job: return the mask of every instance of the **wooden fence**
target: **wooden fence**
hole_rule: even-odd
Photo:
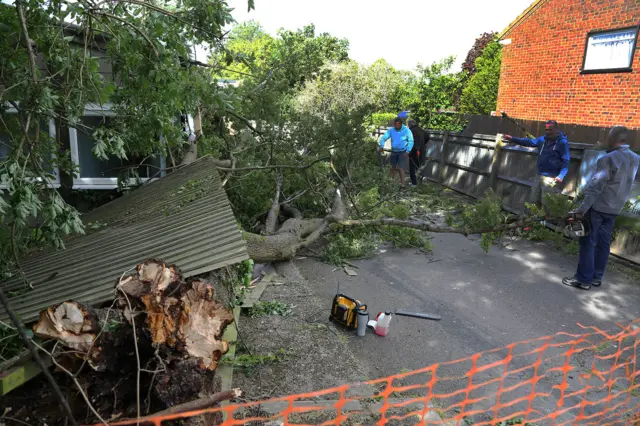
[[[447,132],[429,131],[430,137],[426,150],[426,154],[429,160],[423,175],[428,179],[475,198],[481,198],[490,188],[503,198],[503,208],[514,213],[523,212],[529,199],[536,171],[536,152],[533,148],[496,144],[501,135],[467,135]],[[584,187],[594,172],[597,159],[605,153],[601,150],[593,149],[593,145],[570,142],[571,161],[568,173],[561,187],[562,193],[570,197],[575,196],[576,191]],[[631,261],[640,263],[640,236],[627,233],[619,233],[611,247],[612,253]],[[640,194],[640,185],[635,185],[632,200]],[[387,129],[381,128],[374,133],[380,135]]]
[[[475,134],[510,134],[517,137],[525,137],[525,135],[518,125],[509,120],[499,116],[477,115],[473,115],[465,114],[461,119],[466,122],[466,126],[462,134],[473,136]],[[581,141],[582,143],[591,144],[601,143],[606,144],[607,137],[610,127],[604,127],[588,126],[564,123],[560,123],[559,125],[562,132],[566,134],[569,140]],[[527,120],[522,120],[518,119],[517,122],[532,134],[537,136],[544,135],[545,121]],[[633,150],[640,150],[640,129],[630,129],[629,143]]]

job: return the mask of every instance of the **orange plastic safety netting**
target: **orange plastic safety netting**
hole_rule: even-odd
[[[300,424],[349,425],[385,424],[394,425],[508,425],[515,424],[546,425],[640,425],[640,386],[638,353],[640,326],[640,319],[608,333],[593,327],[582,327],[584,334],[561,333],[511,344],[506,347],[476,354],[467,358],[432,365],[416,371],[320,391],[190,412],[119,422],[112,425],[149,424],[162,425],[177,420],[206,415],[210,422],[226,425]],[[304,380],[304,377],[292,377],[291,380]]]

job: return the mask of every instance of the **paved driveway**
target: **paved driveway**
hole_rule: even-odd
[[[516,342],[564,332],[586,333],[577,323],[612,330],[616,329],[616,322],[628,321],[640,317],[640,283],[627,276],[613,272],[607,274],[602,288],[585,291],[563,286],[560,279],[574,272],[578,256],[568,256],[546,245],[520,241],[506,248],[492,248],[489,253],[484,253],[477,242],[458,235],[441,234],[434,237],[434,253],[429,256],[410,250],[387,250],[368,260],[356,261],[358,276],[349,277],[340,269],[308,259],[295,262],[319,299],[325,300],[328,308],[339,284],[341,292],[353,296],[368,304],[372,318],[378,311],[399,309],[442,315],[440,322],[394,316],[389,336],[381,338],[370,333],[361,339],[349,334],[349,346],[366,367],[371,379],[466,357]],[[573,356],[570,362],[574,369],[566,378],[550,364],[545,368],[550,369],[536,390],[549,393],[548,398],[539,398],[538,408],[545,411],[555,410],[560,394],[554,387],[566,382],[570,386],[598,385],[578,377],[592,370],[593,356],[598,354],[592,352]],[[538,355],[515,357],[506,368],[501,364],[474,377],[475,384],[503,377],[503,386],[517,384],[534,376],[532,366]],[[472,366],[470,361],[440,367],[438,375],[438,393],[455,393],[469,386],[465,375]],[[504,360],[507,354],[505,350],[487,354],[479,359],[478,365]],[[440,401],[443,408],[470,396],[458,393]],[[473,392],[487,395],[496,391],[500,382]],[[515,397],[531,394],[531,386],[513,392]],[[563,365],[565,358],[560,354],[569,347],[556,349],[558,365]],[[481,410],[495,403],[489,398],[476,404]],[[414,381],[426,383],[429,379],[415,377]],[[605,354],[610,348],[604,345],[598,350]],[[544,353],[552,357],[554,349],[550,348]],[[523,369],[515,375],[503,373]],[[539,347],[542,343],[531,343],[531,348]],[[517,348],[524,354],[526,347]],[[594,392],[595,398],[604,397]],[[572,401],[562,401],[566,406]]]

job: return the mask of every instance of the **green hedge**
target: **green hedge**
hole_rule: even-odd
[[[371,115],[372,124],[377,127],[380,126],[390,126],[391,122],[397,117],[397,113],[375,113]]]

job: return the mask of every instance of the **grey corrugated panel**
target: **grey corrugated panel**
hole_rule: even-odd
[[[53,304],[72,299],[91,305],[112,300],[115,284],[122,273],[150,256],[178,265],[185,277],[201,274],[248,259],[246,247],[211,157],[205,157],[193,163],[83,216],[83,222],[104,224],[98,229],[87,229],[87,235],[74,236],[65,241],[66,250],[44,249],[31,253],[20,261],[28,280],[35,284],[35,288],[21,295],[11,297],[12,306],[23,320],[28,322],[37,319],[40,311]],[[25,287],[17,275],[2,286],[7,291],[16,291]],[[6,312],[1,310],[0,318],[6,319]],[[45,281],[54,273],[58,273],[55,278]]]

